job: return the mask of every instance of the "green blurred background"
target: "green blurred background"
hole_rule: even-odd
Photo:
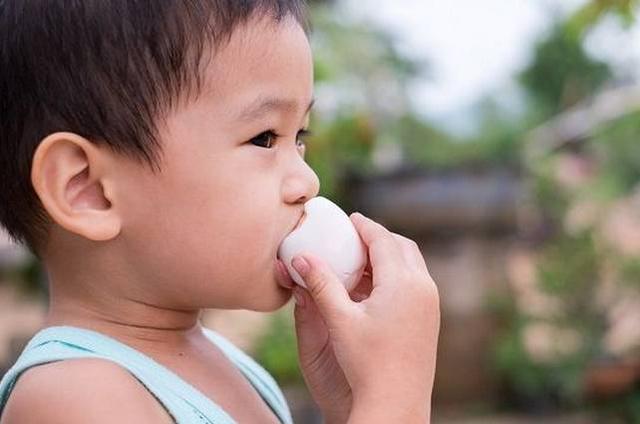
[[[486,87],[462,110],[444,117],[421,106],[430,92],[423,82],[439,85],[432,64],[452,53],[445,50],[415,51],[403,37],[403,25],[385,26],[379,2],[311,1],[317,104],[312,120],[307,159],[321,179],[321,194],[339,203],[348,212],[359,210],[419,243],[441,292],[443,316],[434,402],[434,423],[501,422],[640,423],[640,139],[640,83],[637,70],[640,48],[636,0],[609,0],[538,2],[545,23],[531,42],[516,45],[526,59],[497,86]],[[298,367],[291,304],[274,314],[259,314],[246,311],[208,311],[202,319],[255,356],[281,383],[298,423],[322,422],[304,386]],[[0,238],[0,371],[6,369],[41,322],[47,300],[45,273],[30,254]],[[471,57],[474,39],[461,17],[468,1],[450,0],[442,37],[468,38]],[[495,12],[480,15],[487,29],[502,25],[500,0],[486,2]],[[403,1],[394,10],[420,14],[419,4],[437,3],[433,0]],[[600,51],[627,53],[625,62],[592,51],[600,39]],[[475,56],[467,72],[484,67],[491,59]]]

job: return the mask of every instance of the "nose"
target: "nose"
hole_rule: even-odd
[[[284,201],[288,203],[304,203],[310,199],[317,196],[319,192],[320,184],[319,178],[312,168],[307,163],[302,156],[296,154],[296,158],[292,159],[286,173],[282,188]]]

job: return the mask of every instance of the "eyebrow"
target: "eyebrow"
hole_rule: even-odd
[[[242,121],[254,121],[273,111],[296,112],[298,103],[295,100],[283,98],[271,97],[266,98],[262,97],[256,100],[239,114],[238,119]],[[315,102],[315,98],[313,98],[308,105],[305,111],[305,115],[311,110]]]

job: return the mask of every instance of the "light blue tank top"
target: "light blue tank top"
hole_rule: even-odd
[[[203,423],[226,424],[236,424],[232,417],[219,406],[199,391],[168,369],[144,354],[110,337],[94,331],[70,326],[53,326],[39,331],[29,342],[11,369],[5,374],[0,382],[0,417],[12,390],[19,376],[29,368],[43,364],[67,359],[88,358],[100,358],[112,361],[125,368],[155,396],[178,424],[199,424]],[[218,333],[209,329],[203,329],[204,333],[234,364],[248,380],[283,424],[293,424],[290,411],[283,394],[271,375],[249,356]]]

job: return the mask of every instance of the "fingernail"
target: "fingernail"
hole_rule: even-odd
[[[299,287],[297,287],[293,289],[293,294],[296,304],[300,307],[304,307],[305,303],[304,297],[302,291]]]
[[[307,275],[309,271],[310,267],[307,261],[303,258],[299,256],[293,259],[291,264],[295,270],[299,273],[301,277],[305,278]]]

